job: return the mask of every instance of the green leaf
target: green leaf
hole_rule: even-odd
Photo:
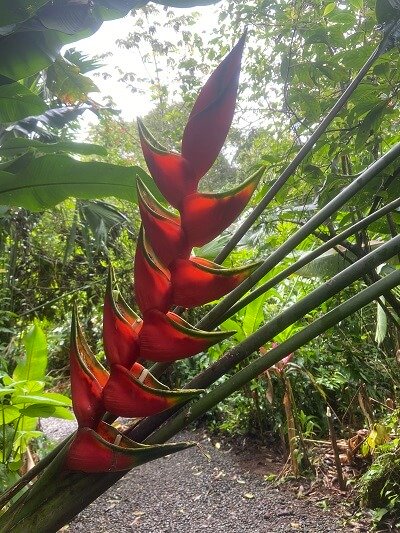
[[[200,248],[195,248],[195,252],[198,256],[206,259],[213,260],[222,250],[229,240],[229,236],[225,235],[220,235],[210,242],[206,244]]]
[[[332,277],[347,267],[356,259],[355,255],[347,250],[343,249],[341,255],[335,250],[331,250],[323,254],[298,270],[296,274],[306,278],[319,278]]]
[[[33,417],[23,416],[19,422],[17,428],[18,429],[18,433],[27,432],[32,432],[36,431],[38,421],[37,417]],[[16,424],[14,421],[14,426],[16,426]]]
[[[65,397],[65,401],[56,398],[52,398],[50,393],[43,393],[39,395],[31,395],[27,394],[23,395],[15,396],[12,399],[13,405],[26,404],[42,405],[55,406],[63,406],[63,407],[71,405],[71,401]]]
[[[43,391],[45,385],[44,381],[28,380],[21,381],[14,381],[15,392],[17,395],[26,394],[30,394]]]
[[[4,388],[0,388],[0,398],[4,397],[5,396],[9,395],[15,392],[15,390],[14,388],[6,387]],[[1,424],[1,419],[0,422]]]
[[[336,5],[336,3],[335,2],[331,2],[327,4],[324,9],[323,14],[324,17],[328,15],[335,9]]]
[[[26,32],[22,33],[16,33],[0,38],[0,47],[2,52],[0,58],[0,74],[15,80],[19,80],[30,76],[49,66],[55,59],[58,51],[62,46],[61,42],[57,47],[54,43],[47,42],[46,37],[42,32]]]
[[[243,329],[246,335],[249,336],[257,330],[264,318],[264,313],[263,308],[267,295],[262,295],[262,296],[254,300],[246,307],[244,316],[243,321]]]
[[[39,114],[43,112],[48,108],[41,98],[19,83],[12,83],[0,86],[0,122],[5,123],[15,122],[30,115]]]
[[[97,30],[103,21],[118,18],[127,14],[131,9],[147,3],[136,0],[118,2],[112,0],[106,1],[102,0],[103,6],[91,6],[87,1],[84,6],[77,2],[68,4],[68,12],[64,11],[60,18],[57,18],[57,11],[64,2],[51,3],[55,6],[47,6],[41,15],[44,25],[55,29],[39,31],[40,19],[27,20],[21,27],[11,28],[8,35],[3,31],[4,37],[0,37],[0,74],[15,80],[23,79],[35,74],[49,66],[56,60],[58,53],[63,46],[89,36]],[[87,16],[82,17],[82,9],[87,11]],[[71,34],[63,33],[57,29],[71,32]],[[38,31],[27,31],[32,28]],[[82,31],[76,32],[82,28]]]
[[[42,418],[51,417],[69,420],[74,420],[75,418],[73,414],[66,408],[61,406],[45,405],[31,405],[23,409],[21,409],[21,413],[29,417],[38,417]]]
[[[57,2],[51,2],[37,13],[37,17],[43,25],[46,28],[67,34],[75,34],[87,28],[90,28],[95,31],[100,27],[102,20],[96,17],[93,10],[94,2],[71,2],[59,1]]]
[[[356,10],[360,11],[363,7],[363,0],[349,0],[350,5]]]
[[[0,0],[1,26],[4,26],[24,21],[34,16],[39,8],[49,2],[49,0],[31,0],[28,2],[25,0]]]
[[[34,149],[45,154],[53,154],[57,152],[66,152],[83,155],[92,155],[107,156],[107,150],[102,146],[96,144],[86,143],[78,143],[71,141],[63,141],[52,143],[46,143],[38,140],[19,137],[6,139],[0,148],[1,151],[10,153],[17,152],[22,152],[30,149]]]
[[[65,155],[48,155],[37,158],[30,162],[24,170],[15,175],[5,172],[0,172],[0,204],[24,207],[32,211],[40,211],[54,206],[69,197],[91,199],[114,196],[121,199],[136,201],[136,179],[138,175],[152,191],[157,192],[152,179],[138,166],[126,167],[100,162],[82,162]]]
[[[60,406],[62,403],[62,405],[70,407],[72,406],[72,402],[71,399],[67,396],[59,393],[49,392],[44,392],[43,397],[56,401],[60,402]]]
[[[377,303],[377,317],[375,335],[375,341],[379,347],[382,343],[386,337],[388,329],[387,316],[385,312],[379,303]],[[385,305],[385,299],[381,296],[381,300]]]
[[[14,442],[14,449],[21,448],[21,452],[23,453],[25,451],[28,444],[30,440],[37,438],[42,436],[44,434],[40,431],[34,430],[30,430],[26,429],[26,430],[19,431],[17,432],[17,436]]]
[[[7,468],[5,464],[0,464],[0,491],[3,492],[12,485],[17,482],[20,478],[19,474],[16,472],[10,472]]]
[[[326,252],[303,267],[295,273],[306,278],[319,278],[332,277],[346,268],[352,263],[356,261],[357,257],[353,253],[341,246],[337,246],[341,253],[333,249]],[[376,249],[383,243],[380,241],[371,241],[370,245],[371,251]]]
[[[13,379],[18,380],[44,380],[47,366],[47,344],[45,334],[36,322],[33,327],[25,336],[23,341],[25,346],[26,354],[22,360],[18,364],[13,373]]]
[[[239,342],[240,342],[246,338],[246,335],[243,329],[240,324],[236,321],[232,319],[227,319],[227,320],[223,322],[220,326],[220,330],[221,329],[225,331],[235,331],[233,338],[234,338]]]
[[[20,417],[21,414],[19,409],[16,407],[9,405],[0,405],[0,423],[1,425],[10,423]]]
[[[89,92],[99,92],[98,88],[90,78],[82,75],[77,66],[65,60],[62,56],[58,56],[56,60],[47,70],[47,75],[46,82],[47,86],[53,95],[57,96],[63,103],[74,104],[87,101]]]
[[[372,134],[378,129],[381,122],[384,116],[388,111],[388,103],[389,102],[385,101],[378,104],[369,112],[367,114],[360,125],[358,129],[355,142],[355,146],[356,150],[360,150],[364,148],[365,143]]]

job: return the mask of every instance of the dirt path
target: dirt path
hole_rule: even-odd
[[[80,514],[64,531],[72,532],[121,533],[129,532],[148,533],[195,533],[207,530],[217,533],[241,533],[249,531],[256,533],[295,532],[319,533],[361,531],[362,529],[345,526],[338,513],[320,508],[316,502],[306,498],[297,498],[293,492],[264,480],[264,473],[277,470],[267,452],[254,447],[232,448],[228,445],[214,446],[203,431],[187,432],[180,434],[180,440],[196,440],[201,446],[141,466],[129,473],[112,488]],[[57,437],[63,437],[63,432],[57,424]],[[54,435],[52,427],[45,428],[47,432]]]

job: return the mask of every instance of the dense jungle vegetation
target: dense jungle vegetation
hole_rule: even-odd
[[[26,471],[27,461],[44,456],[49,448],[36,423],[41,416],[70,418],[69,351],[72,306],[76,303],[87,339],[100,361],[105,361],[102,340],[103,303],[108,269],[112,263],[124,299],[138,312],[132,289],[132,268],[140,224],[135,185],[136,175],[157,195],[143,158],[136,121],[126,120],[110,95],[98,93],[99,78],[109,78],[135,95],[144,95],[151,104],[147,113],[136,112],[160,144],[176,151],[198,91],[247,27],[247,35],[235,117],[223,150],[201,184],[203,191],[221,192],[237,186],[258,169],[264,170],[260,185],[240,218],[212,242],[194,251],[196,255],[213,261],[303,146],[371,56],[381,46],[353,92],[285,182],[275,190],[271,201],[223,263],[227,268],[272,257],[301,229],[400,141],[399,66],[400,5],[397,0],[292,0],[224,0],[208,7],[190,7],[207,2],[95,2],[90,14],[83,3],[35,1],[30,12],[26,2],[11,3],[0,0],[0,235],[1,286],[0,353],[2,429],[0,433],[0,485],[4,491]],[[394,523],[400,519],[400,444],[398,430],[400,403],[400,284],[336,323],[221,401],[201,417],[211,429],[234,435],[250,433],[266,442],[279,442],[296,476],[312,472],[307,453],[308,440],[327,439],[333,426],[337,439],[359,439],[345,460],[363,459],[365,474],[358,482],[364,504],[376,509],[376,520]],[[257,288],[283,273],[279,283],[225,315],[218,325],[222,331],[235,330],[235,335],[196,357],[179,361],[169,368],[163,380],[178,388],[222,358],[224,354],[291,309],[319,287],[326,287],[328,296],[303,309],[303,313],[271,329],[275,334],[216,382],[221,384],[246,365],[284,343],[329,312],[399,268],[400,246],[383,260],[364,269],[339,292],[329,294],[329,280],[400,235],[400,167],[397,155],[354,195],[349,197],[312,228],[259,279]],[[102,20],[120,17],[135,7],[129,15],[131,32],[120,37],[112,53],[117,64],[119,50],[131,50],[135,58],[131,71],[111,70],[109,54],[89,57],[79,39],[98,28]],[[328,245],[326,251],[292,273],[286,268],[358,223],[357,228]],[[199,323],[214,305],[210,304],[183,313],[191,324]],[[50,3],[59,9],[55,17]],[[361,223],[369,215],[372,223]]]

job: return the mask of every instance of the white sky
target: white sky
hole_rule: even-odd
[[[133,18],[128,15],[126,17],[112,21],[106,21],[95,34],[72,45],[83,53],[91,56],[100,55],[111,52],[113,54],[102,61],[105,66],[102,70],[114,76],[106,80],[98,76],[90,75],[100,90],[100,93],[92,93],[93,100],[102,102],[102,96],[111,95],[116,104],[117,109],[121,109],[123,118],[127,120],[133,120],[138,116],[142,116],[148,112],[153,105],[149,97],[144,94],[133,93],[121,83],[117,81],[118,76],[115,72],[115,67],[119,67],[124,72],[134,72],[140,75],[146,75],[145,69],[136,50],[121,48],[116,45],[116,39],[124,39],[133,28]],[[197,12],[202,15],[195,27],[197,32],[202,31],[211,36],[213,27],[217,22],[216,5],[202,6],[190,9],[177,9],[178,14],[182,15]],[[166,38],[172,40],[171,33],[166,33]],[[162,34],[157,37],[162,40]],[[90,119],[93,120],[93,114]]]

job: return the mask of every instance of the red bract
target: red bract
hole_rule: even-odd
[[[171,205],[176,208],[180,207],[183,197],[196,191],[198,182],[195,178],[194,172],[187,161],[179,154],[170,152],[160,149],[160,145],[156,146],[154,139],[141,121],[138,121],[139,127],[139,132],[143,154],[150,173],[162,194]]]
[[[144,463],[187,448],[194,444],[188,443],[183,443],[149,446],[137,443],[129,439],[112,427],[104,423],[100,423],[96,431],[89,428],[80,428],[69,448],[66,459],[65,467],[70,470],[91,473],[124,471]]]
[[[201,247],[215,238],[235,220],[244,208],[250,199],[259,182],[264,170],[260,169],[247,180],[237,188],[231,191],[216,194],[206,193],[197,193],[187,196],[183,202],[181,212],[181,222],[183,230],[191,247]]]
[[[199,391],[191,390],[169,390],[164,388],[160,389],[150,387],[144,384],[125,368],[119,365],[113,365],[111,369],[110,377],[103,391],[103,400],[105,408],[110,412],[119,416],[132,417],[143,417],[153,415],[190,399],[199,394]]]
[[[244,36],[206,83],[195,103],[183,135],[182,154],[170,153],[155,140],[139,120],[139,132],[145,160],[157,186],[169,203],[179,211],[179,215],[164,208],[138,179],[138,200],[142,223],[136,250],[134,270],[134,288],[137,304],[143,316],[143,321],[131,310],[114,286],[113,274],[110,272],[104,304],[103,321],[104,350],[111,369],[109,374],[97,361],[88,346],[74,316],[71,347],[71,384],[74,410],[78,420],[78,432],[69,447],[66,460],[66,468],[90,473],[127,470],[141,463],[187,447],[186,443],[166,446],[146,446],[135,443],[101,420],[106,411],[116,416],[140,418],[153,415],[190,400],[201,391],[191,390],[171,390],[156,379],[137,359],[161,362],[170,362],[192,356],[229,337],[233,332],[211,332],[198,330],[178,315],[168,311],[173,304],[189,308],[205,304],[231,291],[257,268],[256,264],[230,270],[204,259],[190,256],[192,246],[202,246],[217,236],[236,219],[249,200],[262,174],[261,169],[235,190],[220,194],[198,193],[198,181],[210,169],[224,142],[233,116],[244,40]]]
[[[105,354],[110,365],[115,364],[120,364],[126,367],[130,367],[137,359],[139,355],[139,351],[138,334],[142,326],[142,321],[140,317],[130,309],[118,291],[113,291],[113,275],[110,269],[103,310],[103,341]]]
[[[180,223],[180,217],[169,212],[160,204],[155,199],[142,183],[138,180],[138,198],[141,217],[146,234],[146,238],[149,242],[157,257],[162,263],[167,266],[177,257],[189,257],[190,253],[190,249],[185,242],[185,237],[182,231]]]
[[[141,230],[138,239],[135,258],[134,273],[134,287],[137,304],[142,314],[151,309],[157,309],[163,311],[167,311],[171,304],[171,292],[170,273],[157,259],[153,251],[145,238],[143,230]]]
[[[73,407],[79,426],[96,427],[104,413],[104,409],[102,401],[102,389],[108,379],[108,372],[98,362],[90,350],[84,338],[76,318],[76,314],[74,311],[72,322],[70,357],[71,390]]]
[[[192,356],[205,350],[214,344],[227,338],[234,332],[208,332],[199,330],[193,327],[179,316],[171,312],[165,314],[155,310],[147,312],[144,316],[144,324],[139,336],[140,342],[140,354],[143,359],[158,362],[170,362]]]
[[[175,260],[170,266],[172,290],[172,300],[173,304],[188,308],[204,305],[230,292],[252,273],[259,265],[259,263],[237,268],[228,269],[210,261],[193,257],[188,260],[182,259]]]
[[[182,146],[182,155],[194,169],[196,177],[200,179],[210,169],[218,155],[224,143],[231,124],[235,108],[242,54],[245,40],[245,34],[213,73],[199,94],[191,113],[183,135]]]

